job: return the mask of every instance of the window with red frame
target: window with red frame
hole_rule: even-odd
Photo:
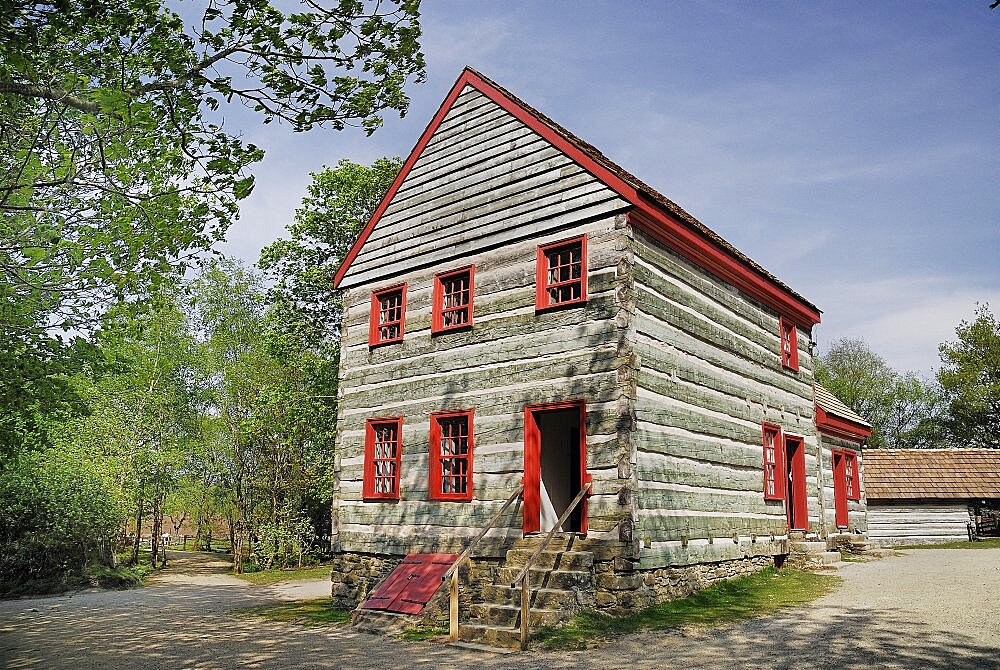
[[[785,476],[783,472],[783,463],[781,430],[779,426],[764,423],[762,427],[763,437],[763,456],[764,496],[765,500],[783,500],[785,496]]]
[[[440,332],[470,327],[473,320],[474,280],[474,266],[437,275],[434,280],[432,332]]]
[[[586,288],[587,278],[586,235],[580,237],[539,247],[537,252],[536,273],[536,309],[542,309],[585,302],[587,297]]]
[[[797,330],[795,324],[781,317],[779,321],[781,349],[781,366],[794,370],[798,370],[799,366],[797,343]]]
[[[437,500],[471,500],[473,492],[472,465],[473,441],[473,410],[464,410],[457,412],[444,412],[431,415],[430,442],[430,465],[429,498]]]
[[[857,456],[856,452],[850,451],[843,452],[844,466],[844,473],[846,481],[846,496],[848,500],[859,501],[861,497],[860,492],[860,485]]]
[[[401,285],[372,293],[369,345],[373,346],[403,340],[406,302],[406,284]]]
[[[366,432],[364,462],[363,497],[367,499],[399,499],[402,417],[380,419],[369,419],[366,423]]]

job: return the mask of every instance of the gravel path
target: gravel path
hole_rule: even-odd
[[[145,588],[126,591],[89,591],[66,596],[0,602],[0,662],[6,668],[70,668],[77,670],[104,668],[351,668],[489,668],[493,669],[634,668],[950,668],[961,670],[1000,668],[1000,550],[916,550],[876,562],[849,564],[840,569],[845,585],[812,605],[775,616],[709,630],[631,635],[603,648],[579,652],[530,652],[520,655],[481,653],[434,643],[409,643],[338,628],[319,629],[232,617],[229,609],[258,603],[326,595],[329,587],[325,580],[253,586],[225,574],[226,565],[204,554],[173,561],[170,569]]]

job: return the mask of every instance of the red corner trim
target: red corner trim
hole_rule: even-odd
[[[817,428],[820,432],[837,437],[840,437],[855,441],[862,441],[870,437],[872,433],[871,429],[851,420],[845,419],[829,414],[816,404],[815,410],[816,412],[816,422]]]
[[[610,170],[593,160],[567,139],[512,100],[490,83],[467,67],[461,74],[408,157],[390,188],[335,275],[334,288],[338,287],[347,271],[410,170],[464,87],[470,85],[530,128],[637,208],[635,222],[655,237],[702,267],[802,325],[816,325],[821,319],[817,310],[759,274],[726,251],[669,215]]]

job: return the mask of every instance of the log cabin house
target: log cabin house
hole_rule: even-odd
[[[842,409],[829,410],[828,432],[818,433],[811,340],[819,309],[675,204],[482,74],[464,70],[335,276],[344,304],[333,527],[334,548],[333,595],[338,606],[417,612],[440,585],[440,573],[485,530],[461,575],[462,638],[504,644],[518,619],[516,574],[524,571],[532,623],[561,621],[579,606],[622,612],[690,593],[710,583],[778,563],[789,553],[789,536],[822,539],[852,525],[863,530],[863,501],[849,494],[851,522],[842,524],[832,497],[859,490],[858,440],[844,442]],[[529,570],[521,570],[549,530],[559,535]],[[405,582],[385,576],[407,569]],[[574,499],[582,501],[558,524]]]

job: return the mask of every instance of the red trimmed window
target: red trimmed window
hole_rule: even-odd
[[[373,346],[401,341],[404,333],[404,323],[406,304],[406,284],[396,286],[372,293],[369,345]]]
[[[364,463],[363,495],[364,499],[399,499],[402,417],[370,419],[366,422],[366,429]]]
[[[794,323],[780,316],[779,321],[781,348],[781,366],[797,371],[799,367],[797,343],[797,329]]]
[[[436,500],[471,500],[473,492],[472,463],[473,445],[473,409],[460,411],[435,413],[431,415],[430,438],[430,461],[429,498]]]
[[[474,266],[436,275],[434,284],[432,329],[434,333],[471,327],[473,319],[474,283]]]
[[[538,247],[536,266],[536,309],[540,310],[558,306],[585,303],[587,296],[586,286],[587,278],[586,234],[576,238]]]
[[[783,464],[781,430],[779,426],[765,423],[762,427],[763,437],[763,456],[764,496],[765,500],[783,500],[785,496],[785,478]]]
[[[857,454],[852,451],[843,451],[844,472],[846,483],[846,496],[848,500],[859,501],[861,497]]]

